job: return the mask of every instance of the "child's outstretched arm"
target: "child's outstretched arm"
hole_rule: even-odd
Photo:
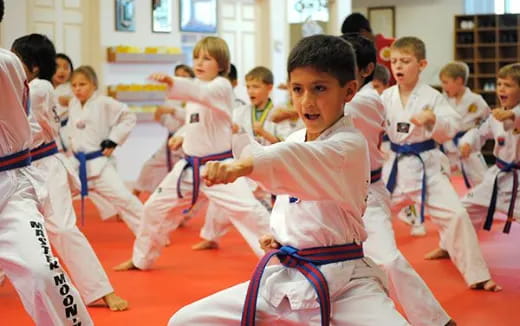
[[[226,114],[231,117],[230,111],[232,90],[231,85],[227,79],[218,77],[211,81],[206,83],[202,83],[188,78],[179,78],[171,77],[165,74],[158,73],[150,75],[149,79],[166,84],[168,88],[167,94],[168,98],[184,101],[199,103],[209,108]]]
[[[285,142],[264,146],[254,143],[247,145],[242,152],[238,161],[231,163],[214,162],[206,165],[207,172],[202,173],[209,184],[226,183],[231,182],[241,176],[246,176],[262,184],[265,189],[275,194],[288,194],[303,200],[329,200],[344,201],[349,194],[356,195],[367,190],[363,187],[368,185],[369,175],[368,151],[365,139],[359,134],[340,134],[325,140],[301,143],[297,142]],[[346,176],[344,171],[356,171],[352,175]]]
[[[490,121],[491,117],[489,117],[477,128],[470,129],[459,141],[459,150],[462,158],[467,158],[471,152],[480,151],[481,147],[485,144],[486,140],[493,138],[493,134],[490,125]]]

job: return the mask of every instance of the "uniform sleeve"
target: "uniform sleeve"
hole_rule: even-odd
[[[491,122],[492,118],[488,117],[483,123],[481,123],[479,127],[471,129],[458,141],[460,145],[467,143],[472,147],[472,151],[479,151],[488,139],[492,139],[494,135],[493,134],[491,126]]]
[[[287,194],[297,197],[302,200],[331,200],[343,202],[347,195],[357,196],[368,181],[368,160],[366,143],[360,135],[351,139],[329,139],[321,141],[300,143],[296,142],[284,142],[266,146],[262,146],[257,143],[247,145],[240,157],[252,157],[254,164],[253,171],[248,177],[258,182],[269,191],[275,194]],[[352,177],[346,174],[346,171],[356,171]]]
[[[10,153],[21,150],[31,145],[31,133],[26,111],[26,107],[29,100],[28,96],[29,92],[26,81],[26,76],[21,63],[17,57],[11,52],[0,48],[0,130],[9,140],[9,144],[1,144],[10,148],[8,149],[3,149],[0,153]]]
[[[165,114],[161,116],[161,124],[167,128],[169,132],[175,132],[184,124],[183,120],[178,119],[176,115],[166,114]]]
[[[436,117],[436,121],[432,131],[432,138],[438,143],[443,143],[453,138],[458,130],[461,123],[461,117],[449,104],[440,94],[436,97],[433,110]]]
[[[196,80],[185,78],[174,78],[174,85],[168,91],[168,98],[199,103],[208,108],[225,114],[231,119],[231,115],[230,111],[232,107],[232,90],[231,85],[227,79],[220,77],[218,77],[207,83],[200,82]]]
[[[109,139],[116,143],[116,144],[121,145],[125,141],[136,124],[136,117],[135,113],[129,111],[127,105],[110,98],[107,104],[107,108],[109,111],[110,119],[112,128],[109,134]]]
[[[517,106],[512,110],[514,114],[514,127],[516,128],[520,128],[520,105],[518,106]]]
[[[44,135],[34,136],[35,138],[40,137],[42,138],[42,142],[48,141],[55,138],[58,134],[60,125],[58,115],[57,115],[52,86],[43,83],[30,84],[31,112],[34,116],[34,117],[41,127],[41,131]]]

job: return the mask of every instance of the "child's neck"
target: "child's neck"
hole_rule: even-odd
[[[400,97],[403,108],[406,108],[408,100],[415,87],[416,86],[418,81],[414,82],[416,83],[412,83],[408,85],[402,84],[398,84],[399,95]]]
[[[463,87],[455,94],[454,94],[453,98],[455,99],[455,103],[458,104],[460,103],[465,92],[465,87]]]
[[[259,105],[255,106],[255,109],[258,111],[262,111],[266,108],[269,101],[269,98],[266,99],[259,103]]]
[[[506,110],[511,110],[519,105],[520,105],[520,101],[519,103],[517,103],[511,106],[505,106],[503,107],[505,111]]]

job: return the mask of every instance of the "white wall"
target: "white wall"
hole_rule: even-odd
[[[367,16],[367,8],[381,6],[395,6],[396,22],[396,37],[409,36],[415,36],[420,38],[425,42],[429,64],[422,76],[423,81],[430,84],[439,84],[438,73],[444,64],[454,59],[454,15],[464,14],[464,0],[352,0],[352,12],[359,12]]]
[[[28,32],[27,28],[28,24],[27,19],[27,0],[4,0],[5,4],[5,15],[3,20],[0,24],[0,47],[9,49],[16,38],[24,35]]]
[[[101,51],[106,51],[107,47],[120,45],[141,47],[154,46],[162,46],[177,47],[181,48],[181,36],[179,32],[179,25],[178,0],[172,0],[172,32],[168,33],[153,33],[151,26],[152,20],[151,1],[143,0],[135,0],[136,12],[135,32],[123,32],[115,30],[115,8],[114,1],[99,0],[99,23],[100,37],[99,39]],[[169,72],[173,73],[174,63],[170,64],[112,64],[106,63],[106,55],[104,55],[104,62],[101,66],[102,72],[101,71],[102,80],[104,85],[110,85],[120,83],[146,83],[145,79],[149,74],[160,71]]]

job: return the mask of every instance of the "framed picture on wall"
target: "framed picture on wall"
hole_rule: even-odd
[[[152,32],[161,33],[170,33],[172,30],[172,11],[171,0],[152,0]]]
[[[372,28],[374,34],[381,34],[386,37],[395,37],[395,7],[391,6],[386,7],[368,7],[368,19]]]
[[[179,0],[180,26],[180,30],[184,32],[211,33],[217,33],[217,0]]]
[[[135,32],[135,5],[134,0],[115,0],[115,27],[116,31],[126,31]]]

